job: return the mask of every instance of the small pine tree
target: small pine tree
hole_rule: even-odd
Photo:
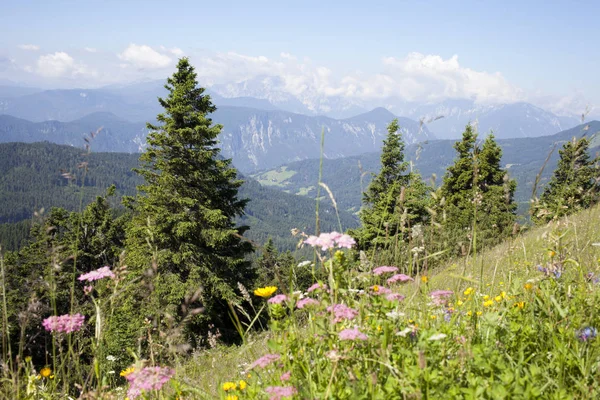
[[[514,200],[514,194],[516,187],[516,182],[508,178],[507,174],[500,166],[502,154],[501,148],[497,144],[492,133],[488,136],[481,147],[477,145],[477,135],[470,124],[466,126],[462,140],[455,143],[454,147],[458,153],[458,157],[452,166],[447,169],[441,190],[441,194],[445,199],[445,204],[447,215],[445,226],[445,239],[449,245],[464,253],[473,243],[474,238],[481,245],[491,245],[497,243],[510,234],[514,225],[516,217],[516,204]]]
[[[356,238],[361,249],[366,250],[376,248],[388,250],[385,258],[377,261],[384,262],[397,262],[402,253],[397,251],[407,237],[410,227],[424,221],[427,216],[426,208],[427,204],[426,198],[428,189],[417,172],[409,172],[409,163],[404,160],[404,143],[400,134],[397,120],[393,120],[388,126],[388,134],[383,144],[381,159],[381,171],[375,176],[364,195],[363,200],[365,206],[360,213],[362,227],[352,233]]]
[[[598,159],[591,159],[588,151],[590,142],[587,136],[579,139],[574,138],[566,143],[559,152],[560,158],[553,176],[541,196],[538,204],[534,204],[535,208],[532,219],[537,223],[546,223],[555,218],[559,218],[590,207],[597,202],[600,191],[600,175],[597,163]]]
[[[237,172],[231,165],[231,160],[220,158],[216,140],[222,129],[222,125],[213,125],[208,115],[216,110],[210,99],[197,84],[196,73],[186,57],[178,61],[176,72],[167,81],[168,96],[158,100],[165,111],[157,116],[159,125],[149,124],[148,147],[140,158],[143,167],[136,171],[145,178],[145,184],[138,188],[142,193],[133,204],[135,213],[127,233],[127,262],[135,276],[141,276],[147,271],[153,271],[149,288],[154,292],[148,297],[145,288],[131,296],[131,304],[123,304],[129,311],[136,310],[137,327],[128,330],[127,335],[135,334],[144,317],[159,318],[163,312],[180,319],[184,316],[179,306],[195,292],[202,289],[197,306],[203,307],[203,312],[193,318],[189,339],[206,332],[210,324],[216,326],[223,334],[223,338],[231,340],[235,332],[228,315],[227,301],[236,301],[240,298],[236,293],[237,281],[252,287],[255,273],[246,257],[252,250],[251,244],[240,239],[246,227],[236,227],[233,221],[236,216],[242,215],[247,201],[236,197],[242,181],[237,179]]]

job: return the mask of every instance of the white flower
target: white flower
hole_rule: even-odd
[[[109,361],[113,362],[117,360],[117,358],[116,357],[112,355],[109,355],[105,358]]]
[[[408,327],[403,330],[397,333],[396,335],[398,336],[407,337],[405,336],[413,331],[413,329],[409,327]]]
[[[442,333],[438,333],[431,336],[428,340],[431,341],[438,341],[443,339],[447,337],[447,335]]]
[[[311,261],[307,261],[309,260],[301,262],[296,266],[300,267],[303,267],[311,265]]]
[[[401,312],[396,311],[392,311],[387,313],[386,312],[386,316],[391,319],[393,320],[397,320],[400,318],[405,316],[405,314]]]

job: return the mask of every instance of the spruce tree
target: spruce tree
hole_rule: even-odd
[[[459,155],[452,166],[448,167],[441,190],[441,194],[445,199],[446,214],[445,237],[449,246],[463,252],[473,245],[491,245],[496,244],[511,233],[516,219],[516,204],[514,200],[514,194],[516,187],[516,182],[508,178],[507,173],[500,166],[502,151],[496,142],[492,134],[488,135],[482,146],[477,145],[477,135],[470,124],[466,126],[462,140],[455,143],[454,147]],[[475,243],[471,242],[476,239]]]
[[[404,160],[404,150],[405,146],[399,131],[398,122],[395,118],[388,126],[388,134],[383,143],[381,158],[381,170],[373,179],[363,197],[364,208],[360,212],[362,227],[353,233],[359,244],[359,248],[366,250],[375,248],[387,249],[389,253],[397,254],[388,258],[384,261],[398,261],[398,253],[391,250],[397,250],[399,245],[406,239],[411,226],[423,222],[426,218],[426,200],[427,188],[418,173],[409,171],[409,163]]]
[[[543,193],[538,204],[533,204],[537,209],[533,216],[533,220],[537,223],[545,223],[555,218],[559,218],[590,207],[597,202],[600,191],[600,176],[597,164],[598,159],[591,159],[588,151],[590,142],[587,136],[579,139],[574,138],[566,143],[559,152],[560,158],[554,174]]]
[[[127,233],[127,262],[136,277],[148,271],[151,278],[146,290],[140,290],[132,299],[132,303],[124,306],[144,317],[156,319],[165,313],[180,319],[186,315],[179,306],[200,289],[200,296],[194,307],[202,307],[203,312],[193,318],[193,323],[188,330],[189,338],[204,333],[210,324],[220,329],[226,339],[234,332],[228,314],[227,302],[239,299],[235,290],[238,281],[252,288],[254,276],[250,263],[245,257],[252,251],[251,245],[240,238],[247,227],[235,227],[234,218],[242,215],[247,200],[238,198],[237,193],[242,181],[237,178],[237,172],[231,165],[231,160],[220,158],[216,140],[223,126],[213,123],[208,115],[216,110],[210,99],[198,85],[195,72],[186,57],[178,61],[176,72],[167,81],[168,96],[158,100],[165,111],[157,116],[158,125],[149,124],[148,147],[140,158],[143,166],[136,171],[145,178],[145,184],[138,188],[141,193],[133,204],[135,213]],[[134,327],[123,334],[129,335],[136,331]],[[187,303],[186,310],[193,306]]]

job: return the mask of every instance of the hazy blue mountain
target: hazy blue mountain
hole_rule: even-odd
[[[5,99],[23,96],[43,91],[42,89],[30,87],[11,85],[0,85],[0,99]]]
[[[559,157],[558,151],[567,140],[585,135],[594,138],[591,146],[593,155],[600,150],[600,121],[593,121],[553,135],[533,138],[498,139],[498,143],[503,150],[502,164],[508,169],[510,176],[516,179],[518,184],[515,197],[521,203],[520,212],[526,211],[531,195],[535,179],[550,152],[554,149],[541,177],[540,188],[545,184],[555,168]],[[378,173],[380,166],[380,153],[374,152],[351,157],[323,161],[323,181],[330,187],[340,208],[352,212],[359,211],[361,204],[362,192],[368,185],[372,173]],[[260,182],[294,193],[316,197],[319,172],[319,159],[310,159],[283,165],[273,169],[251,175]],[[421,174],[423,178],[429,181],[433,174],[437,175],[436,185],[440,185],[446,168],[453,163],[456,153],[453,147],[455,140],[436,140],[407,146],[405,156]],[[542,193],[538,187],[537,194]]]
[[[395,116],[384,109],[377,109],[359,116],[343,120],[337,120],[325,117],[313,117],[276,110],[269,111],[249,108],[222,106],[212,115],[213,121],[224,125],[223,132],[219,138],[223,156],[231,158],[238,169],[244,172],[249,172],[272,167],[291,161],[317,157],[320,153],[321,130],[325,129],[325,142],[324,153],[327,158],[346,157],[380,149],[389,123]],[[6,115],[0,115],[0,142],[27,142],[46,141],[80,147],[84,144],[83,137],[103,126],[91,144],[93,151],[138,152],[143,149],[148,131],[144,122],[133,123],[108,112],[96,112],[70,122],[49,121],[33,122]],[[399,118],[406,143],[434,139],[430,132],[414,120]]]

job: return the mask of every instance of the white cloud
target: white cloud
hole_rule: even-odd
[[[40,46],[31,44],[22,44],[18,46],[20,49],[30,51],[38,51],[40,50]]]
[[[96,53],[97,51],[97,49],[96,48],[88,47],[84,47],[84,50],[87,52],[92,53]]]
[[[185,54],[183,50],[177,47],[169,48],[168,48],[164,46],[160,46],[160,49],[164,52],[168,52],[176,56],[177,57],[181,57]]]
[[[76,77],[84,77],[93,78],[99,76],[96,70],[90,68],[85,64],[76,62],[70,55],[65,52],[56,52],[54,53],[40,56],[37,61],[36,72],[40,75],[47,78]],[[31,70],[24,69],[29,72]]]
[[[146,45],[142,45],[130,44],[122,53],[118,55],[119,58],[139,68],[146,69],[156,69],[168,67],[172,62],[170,57],[157,51]]]

